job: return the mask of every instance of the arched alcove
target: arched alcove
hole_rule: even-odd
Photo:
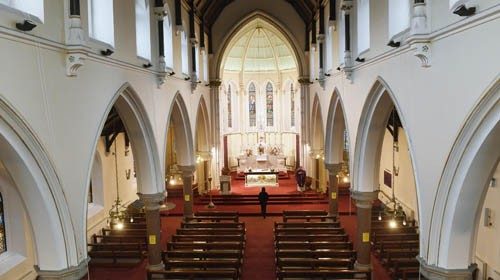
[[[467,269],[472,262],[473,258],[475,237],[477,230],[483,202],[491,179],[500,158],[500,150],[497,145],[500,141],[500,81],[497,80],[491,85],[470,114],[462,128],[452,148],[441,177],[433,209],[429,245],[429,251],[425,261],[427,265],[437,266],[448,269]]]
[[[209,132],[210,131],[208,113],[205,101],[203,97],[201,97],[198,107],[196,119],[195,141],[196,153],[196,183],[198,184],[198,188],[199,192],[204,193],[210,188],[209,184],[208,179],[211,175],[209,169],[212,156],[210,151]]]
[[[327,173],[324,163],[325,159],[324,140],[323,121],[321,111],[321,107],[319,99],[317,93],[314,98],[312,109],[312,114],[311,118],[312,124],[311,145],[309,155],[310,161],[309,159],[310,164],[306,167],[310,177],[313,179],[312,186],[323,193],[326,189]]]
[[[54,271],[65,270],[72,266],[78,266],[80,262],[86,266],[84,254],[77,245],[68,207],[60,182],[55,169],[42,144],[38,141],[37,137],[19,114],[13,110],[11,105],[0,99],[0,160],[8,175],[11,179],[11,186],[19,196],[26,213],[31,232],[34,239],[35,264],[38,271]]]
[[[325,162],[328,163],[335,164],[343,162],[344,158],[344,147],[346,134],[345,131],[348,131],[347,125],[345,121],[345,113],[344,106],[342,102],[341,97],[336,88],[331,97],[328,111],[326,127],[325,148]]]

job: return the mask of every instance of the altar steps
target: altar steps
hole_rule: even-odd
[[[284,179],[288,179],[290,178],[290,174],[287,172],[280,171],[278,174],[278,178],[279,180]],[[232,174],[235,180],[245,180],[245,176],[243,172],[237,173],[233,172],[233,174]]]
[[[307,193],[303,194],[273,194],[269,196],[268,205],[279,205],[302,204],[327,204],[328,202],[326,198],[323,194]],[[256,195],[212,195],[212,201],[217,205],[260,205]],[[210,200],[209,196],[201,196],[194,200],[195,205],[206,205]]]

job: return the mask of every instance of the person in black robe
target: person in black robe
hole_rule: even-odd
[[[266,210],[267,204],[269,197],[268,193],[266,192],[264,186],[261,190],[261,191],[258,196],[259,201],[261,208],[261,213],[264,219],[265,217],[266,219]]]

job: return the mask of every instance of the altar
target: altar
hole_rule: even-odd
[[[244,172],[245,178],[245,187],[274,187],[278,186],[278,172],[274,170],[266,169],[260,169],[256,170],[249,170]]]

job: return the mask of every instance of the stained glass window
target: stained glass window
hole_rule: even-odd
[[[256,91],[255,86],[252,82],[249,87],[249,126],[251,127],[255,127],[256,125]]]
[[[7,251],[6,235],[5,226],[4,212],[3,203],[3,198],[1,192],[0,194],[0,254],[1,254]]]
[[[295,94],[293,86],[293,83],[290,84],[290,88],[291,106],[291,126],[294,127],[295,125]]]
[[[266,110],[267,126],[272,126],[274,125],[273,112],[273,87],[271,83],[269,81],[266,86]]]
[[[228,127],[232,127],[232,104],[231,100],[232,96],[231,91],[231,86],[229,83],[227,93],[227,111],[228,123]]]

